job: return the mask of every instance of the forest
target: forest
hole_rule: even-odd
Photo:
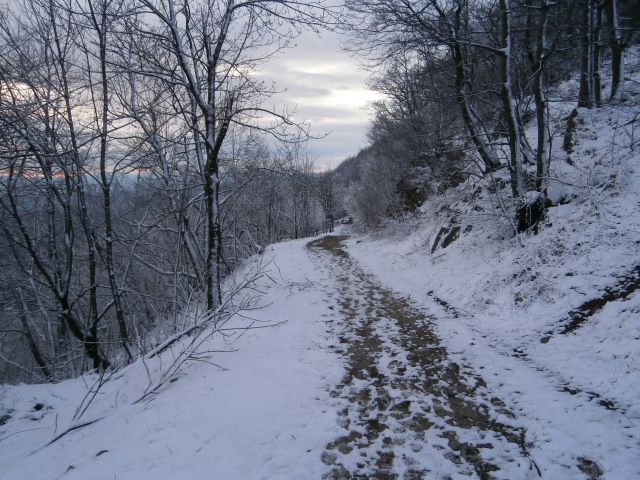
[[[318,234],[333,227],[336,218],[348,217],[361,229],[374,228],[387,218],[402,218],[428,199],[471,179],[480,179],[496,199],[496,214],[511,225],[511,235],[535,231],[547,208],[564,200],[546,195],[549,182],[563,180],[552,176],[552,144],[559,141],[570,156],[578,111],[606,105],[637,105],[625,92],[625,59],[638,39],[640,13],[634,0],[504,0],[485,2],[466,0],[348,0],[343,6],[317,1],[259,0],[191,1],[169,0],[22,0],[9,3],[0,16],[0,263],[0,377],[3,383],[57,381],[88,371],[122,367],[203,319],[215,324],[238,292],[223,285],[242,262],[274,242]],[[319,172],[305,143],[313,136],[309,124],[294,121],[291,113],[266,106],[277,87],[254,75],[257,67],[287,48],[288,42],[304,31],[338,30],[351,38],[348,49],[372,69],[371,87],[385,95],[374,107],[368,147],[329,172]],[[579,95],[562,131],[552,130],[550,102],[569,101],[549,96],[549,90],[579,74]],[[523,132],[530,121],[537,125],[534,139]],[[603,76],[603,62],[611,66]]]
[[[304,237],[322,231],[331,208],[319,193],[328,190],[305,146],[309,125],[292,122],[289,112],[266,109],[263,102],[276,91],[274,86],[251,76],[257,65],[276,55],[299,30],[333,24],[338,14],[320,3],[273,2],[69,1],[32,0],[12,3],[0,16],[0,241],[2,277],[0,284],[0,376],[3,382],[57,380],[73,377],[85,371],[126,365],[169,337],[206,317],[214,323],[226,301],[221,282],[246,258],[283,239]]]

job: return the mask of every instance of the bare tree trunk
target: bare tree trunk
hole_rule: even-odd
[[[204,182],[204,188],[207,217],[207,227],[206,231],[207,241],[206,270],[207,302],[207,309],[212,312],[221,302],[220,267],[220,249],[219,240],[221,236],[220,226],[219,203],[219,180],[217,163],[217,159],[209,153],[207,157]]]
[[[535,50],[531,43],[529,37],[532,28],[531,19],[531,13],[528,18],[527,40],[528,52],[532,67],[534,99],[536,108],[537,139],[536,158],[536,189],[543,192],[546,188],[546,180],[548,176],[549,160],[549,134],[548,115],[545,80],[545,65],[549,57],[548,34],[548,26],[550,5],[547,0],[541,0],[538,8],[540,12],[537,29],[537,36]],[[530,2],[527,7],[534,8]]]
[[[109,98],[109,87],[107,75],[107,32],[108,24],[107,0],[99,2],[100,12],[96,12],[94,2],[89,2],[90,20],[98,38],[100,70],[100,81],[101,89],[100,104],[101,113],[96,107],[96,119],[100,118],[99,134],[100,140],[100,175],[103,200],[105,243],[105,263],[121,342],[129,363],[133,360],[120,289],[115,274],[113,248],[114,236],[111,207],[111,180],[107,175],[108,130]]]
[[[220,197],[219,153],[230,126],[230,115],[233,108],[233,99],[228,99],[219,131],[214,135],[216,123],[216,119],[212,100],[210,112],[207,116],[207,140],[206,144],[207,156],[205,171],[204,187],[207,213],[207,260],[206,264],[207,278],[207,307],[210,312],[222,303],[221,275],[222,257],[222,234],[220,210]],[[216,95],[213,91],[208,95]]]
[[[28,342],[30,350],[36,363],[42,374],[47,380],[52,380],[53,377],[48,365],[39,349],[38,345],[34,338],[28,323],[28,313],[27,306],[20,289],[17,289],[14,294],[19,298],[21,307],[20,318],[23,330]]]
[[[62,45],[63,41],[58,30],[57,23],[58,12],[55,7],[54,0],[48,0],[48,20],[52,26],[53,40],[53,45],[50,46],[52,54],[59,66],[59,77],[66,118],[68,124],[71,147],[71,154],[73,161],[75,187],[80,213],[81,224],[87,241],[89,268],[89,282],[90,328],[88,339],[96,347],[84,345],[86,353],[93,361],[94,368],[103,369],[107,368],[110,364],[106,359],[102,358],[98,351],[97,328],[98,323],[97,290],[97,263],[96,248],[90,219],[87,207],[82,168],[71,100],[67,62],[65,50]],[[76,336],[82,340],[83,336]]]
[[[595,106],[600,107],[602,102],[601,88],[602,90],[601,77],[602,27],[603,23],[603,5],[601,1],[597,0],[597,4],[595,10],[595,20],[593,30],[593,97]]]
[[[622,101],[624,92],[624,53],[627,46],[624,41],[621,31],[617,0],[606,0],[607,15],[609,22],[609,43],[611,50],[612,70],[611,83],[611,87],[609,99],[610,102],[617,102]]]
[[[450,37],[451,35],[450,47],[455,69],[455,82],[456,100],[461,111],[462,117],[474,145],[484,164],[485,171],[492,171],[499,167],[499,162],[490,145],[490,136],[476,120],[476,116],[471,105],[468,92],[468,84],[470,83],[465,62],[464,48],[461,43],[459,36],[461,22],[462,6],[456,10],[453,25],[450,26]]]
[[[593,108],[595,105],[594,82],[594,29],[593,0],[582,0],[581,52],[581,62],[580,85],[578,103],[578,107]]]
[[[512,193],[515,198],[523,197],[525,192],[522,151],[522,133],[518,117],[517,107],[512,88],[512,67],[511,62],[512,58],[511,13],[509,0],[500,0],[499,4],[501,20],[501,41],[502,47],[500,55],[501,71],[501,96],[508,133],[510,156],[510,168]]]

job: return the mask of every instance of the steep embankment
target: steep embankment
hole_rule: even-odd
[[[341,432],[328,390],[342,377],[341,360],[327,348],[331,340],[325,329],[324,318],[332,313],[320,287],[330,280],[319,274],[308,256],[305,239],[269,247],[260,262],[263,276],[242,293],[248,296],[260,292],[256,309],[243,311],[225,325],[224,330],[212,337],[201,336],[202,344],[182,366],[157,392],[137,401],[188,345],[190,339],[175,344],[161,356],[139,361],[111,377],[100,389],[84,415],[78,421],[72,418],[78,407],[92,395],[98,377],[94,375],[53,385],[0,386],[0,480],[42,480],[61,479],[122,480],[165,479],[198,480],[208,478],[227,480],[320,478],[327,468],[320,459],[326,443]],[[76,429],[49,445],[50,441],[69,428],[93,420],[94,424]],[[243,273],[256,274],[257,263]]]
[[[495,183],[469,182],[426,202],[417,216],[388,224],[379,231],[347,242],[349,253],[390,288],[412,298],[436,318],[436,330],[456,360],[481,370],[489,389],[499,395],[518,416],[532,446],[532,454],[550,478],[640,478],[640,406],[640,297],[638,275],[640,260],[640,149],[638,141],[638,83],[631,82],[628,104],[578,111],[571,154],[564,151],[558,138],[553,145],[549,196],[554,202],[537,234],[513,235],[508,215],[502,215],[500,195],[508,196],[499,173]],[[564,131],[569,104],[554,104],[555,132]],[[567,95],[572,84],[565,84],[559,93]],[[638,79],[637,64],[631,73]]]

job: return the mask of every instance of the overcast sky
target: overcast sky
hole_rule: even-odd
[[[312,135],[319,136],[328,133],[327,137],[311,141],[309,147],[319,169],[333,168],[348,156],[356,153],[367,144],[366,134],[371,116],[367,106],[381,96],[366,86],[368,74],[360,68],[357,59],[341,49],[341,41],[348,41],[347,37],[334,32],[324,32],[319,36],[311,32],[307,32],[291,42],[297,46],[285,50],[259,67],[260,73],[267,81],[274,80],[277,89],[285,91],[268,100],[265,106],[280,111],[284,105],[291,111],[295,108],[294,121],[310,123]],[[11,0],[0,0],[0,8],[6,9]]]
[[[296,107],[295,120],[309,122],[314,136],[329,132],[328,137],[311,141],[310,150],[317,159],[317,166],[322,169],[331,168],[366,145],[366,133],[370,117],[370,112],[366,105],[379,98],[378,94],[370,90],[366,84],[368,74],[359,68],[358,61],[340,48],[340,41],[347,39],[336,33],[324,32],[319,39],[314,33],[305,33],[295,41],[296,47],[287,50],[260,68],[263,76],[274,79],[278,88],[287,90],[270,100],[277,107],[286,104],[291,108]]]

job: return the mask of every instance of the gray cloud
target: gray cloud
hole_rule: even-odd
[[[366,144],[366,134],[370,118],[370,113],[367,108],[370,103],[380,98],[378,94],[370,90],[366,84],[368,74],[359,68],[358,61],[340,48],[340,37],[337,33],[325,32],[319,37],[312,33],[305,33],[296,40],[297,45],[262,66],[259,73],[267,81],[273,80],[280,92],[268,101],[276,106],[284,106],[290,110],[295,109],[294,120],[310,123],[313,135],[329,134],[325,137],[311,142],[310,147],[320,167],[333,167],[346,157],[354,154]]]

